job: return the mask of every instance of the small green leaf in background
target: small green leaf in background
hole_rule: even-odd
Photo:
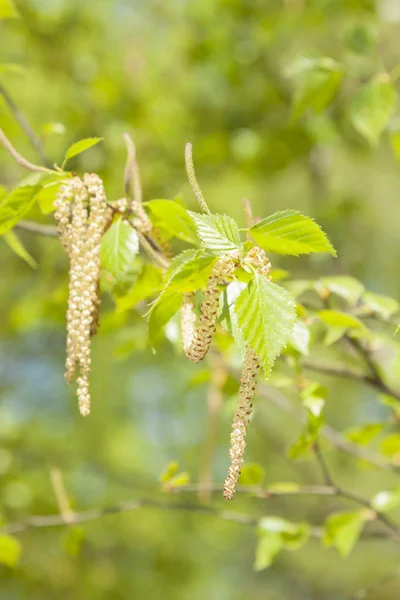
[[[226,215],[213,214],[209,215],[187,211],[192,219],[196,227],[198,235],[202,242],[204,247],[209,250],[218,253],[239,250],[241,247],[240,233],[236,223],[232,218]]]
[[[353,549],[359,538],[366,522],[370,519],[369,511],[364,510],[332,513],[327,519],[325,525],[325,533],[323,539],[324,546],[332,546],[336,548],[343,558],[347,557]]]
[[[153,224],[167,234],[168,237],[174,237],[193,244],[198,244],[198,240],[194,224],[187,211],[179,202],[175,201],[160,199],[156,199],[144,203],[150,210]]]
[[[45,123],[42,129],[43,135],[47,137],[53,135],[62,135],[66,132],[66,128],[64,124],[59,122],[47,122],[49,123]]]
[[[19,541],[14,537],[7,535],[0,535],[0,563],[12,568],[16,567],[19,561],[21,553],[21,546]]]
[[[319,418],[321,415],[325,404],[325,400],[327,396],[327,390],[317,382],[310,382],[306,387],[301,393],[301,397],[303,401],[303,406],[309,410],[315,418]]]
[[[163,483],[168,481],[179,472],[179,463],[175,461],[172,461],[167,464],[160,476],[160,481]]]
[[[64,167],[68,160],[78,155],[96,145],[104,139],[100,138],[93,137],[95,138],[89,138],[83,139],[71,145],[68,149],[65,155],[64,161],[62,166]]]
[[[363,305],[372,312],[380,317],[385,320],[388,320],[393,314],[397,313],[400,309],[400,304],[396,299],[386,296],[370,292],[366,292],[362,297]]]
[[[381,441],[380,446],[381,453],[392,460],[393,464],[400,465],[400,434],[394,433],[387,436]]]
[[[333,101],[339,89],[343,76],[343,66],[330,57],[320,57],[300,56],[291,66],[287,71],[287,75],[296,79],[296,87],[293,106],[292,117],[293,122],[297,121],[307,109],[311,109],[316,112],[320,112]]]
[[[115,298],[118,312],[123,312],[136,306],[140,302],[158,293],[163,287],[163,277],[161,269],[150,263],[144,263],[144,264],[137,278],[128,292],[123,296]]]
[[[289,341],[290,346],[296,350],[301,354],[306,356],[309,354],[310,332],[309,327],[301,320],[297,320],[295,324],[291,335]]]
[[[181,305],[183,296],[182,292],[171,289],[168,289],[160,295],[156,302],[152,306],[148,314],[149,341],[152,346],[156,346],[162,335],[164,327],[168,322],[178,311]]]
[[[376,510],[380,512],[386,512],[398,507],[400,504],[400,489],[397,489],[389,491],[383,490],[379,492],[372,498],[371,502],[371,506]]]
[[[160,481],[165,485],[166,489],[173,487],[179,487],[187,485],[190,483],[190,474],[187,472],[179,472],[179,463],[175,462],[170,462],[166,467],[160,477]]]
[[[23,260],[29,264],[32,268],[37,269],[37,263],[34,259],[29,253],[24,246],[21,241],[16,234],[12,231],[7,231],[3,236],[3,238],[13,252]]]
[[[60,180],[60,177],[44,185],[38,192],[35,197],[35,201],[37,201],[41,210],[42,214],[48,214],[54,211],[54,202],[60,189],[64,182],[64,180]]]
[[[353,316],[343,312],[334,310],[326,309],[327,310],[318,311],[317,316],[326,324],[330,326],[338,327],[342,327],[347,329],[364,327],[363,323],[357,318]]]
[[[104,235],[102,239],[100,256],[102,267],[114,276],[117,280],[122,279],[132,265],[133,261],[139,250],[139,244],[136,230],[127,223],[121,219],[117,219],[111,226]]]
[[[174,260],[168,272],[170,276],[165,286],[163,293],[168,289],[178,290],[182,292],[191,292],[202,288],[206,286],[208,279],[211,274],[213,265],[216,259],[214,255],[206,253],[202,251],[193,252],[190,250],[183,253],[177,257],[178,261]]]
[[[254,568],[258,571],[269,567],[277,555],[282,549],[293,550],[299,549],[308,541],[310,533],[310,526],[306,523],[292,523],[280,517],[271,516],[260,519],[257,532],[259,537],[259,540],[256,551],[256,556]]]
[[[246,464],[242,468],[239,480],[239,484],[244,485],[260,485],[263,481],[265,476],[265,472],[262,466],[256,463]]]
[[[380,423],[368,423],[358,427],[354,427],[346,431],[346,437],[354,443],[364,446],[370,444],[383,430],[386,424]]]
[[[239,326],[245,340],[258,356],[267,376],[268,376],[276,359],[287,344],[297,319],[295,301],[287,291],[259,274],[255,274],[251,281],[240,294],[236,301],[235,306]]]
[[[396,92],[388,74],[383,73],[378,75],[358,90],[350,103],[349,114],[350,119],[354,127],[372,146],[376,145],[382,133],[388,124],[396,108]]]
[[[0,20],[14,18],[18,18],[19,14],[17,10],[13,1],[11,0],[0,0]]]
[[[35,200],[35,196],[41,187],[37,185],[27,185],[18,187],[15,189],[2,200],[0,204],[0,235],[2,235],[16,224],[31,208]]]
[[[318,252],[326,252],[336,256],[336,252],[327,238],[326,235],[316,222],[296,211],[288,209],[274,214],[268,217],[263,219],[253,226],[249,230],[252,237],[260,247],[269,252],[273,252],[284,255],[295,255],[306,254]]]
[[[320,430],[325,422],[322,411],[324,406],[324,398],[317,395],[311,395],[308,397],[303,398],[303,403],[308,410],[307,415],[308,417],[307,422],[302,431],[299,437],[292,446],[288,449],[288,457],[292,460],[302,459],[309,456],[314,453],[315,442],[318,440]]]
[[[332,293],[346,300],[351,305],[355,305],[359,300],[365,290],[364,285],[354,277],[344,275],[324,277],[314,283],[315,290],[324,298],[327,290]]]

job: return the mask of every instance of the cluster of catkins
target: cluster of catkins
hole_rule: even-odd
[[[216,323],[218,315],[220,292],[220,287],[230,279],[233,273],[241,264],[240,254],[228,254],[217,261],[208,280],[200,310],[200,315],[198,325],[194,307],[194,293],[185,293],[181,309],[181,325],[183,349],[187,357],[194,362],[198,362],[206,356],[216,329]],[[246,352],[244,368],[241,378],[239,391],[238,408],[234,416],[231,436],[230,453],[231,461],[224,487],[224,498],[232,500],[244,460],[247,428],[252,409],[252,403],[255,393],[257,375],[260,365],[256,354],[248,347]],[[245,260],[266,277],[270,278],[271,265],[263,250],[255,246],[248,253]]]
[[[65,377],[69,383],[76,379],[79,410],[84,417],[90,413],[89,377],[91,364],[90,349],[90,339],[97,329],[100,303],[99,292],[100,262],[100,251],[102,236],[111,218],[102,181],[96,174],[85,174],[83,178],[75,177],[69,180],[62,185],[55,201],[55,216],[61,241],[70,261],[69,294],[67,316],[67,352]]]

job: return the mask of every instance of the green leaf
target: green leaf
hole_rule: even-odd
[[[121,219],[117,219],[111,226],[104,235],[102,239],[100,256],[102,267],[114,276],[117,280],[122,279],[130,267],[139,250],[139,244],[136,230],[127,223]]]
[[[209,215],[187,211],[192,219],[196,227],[198,235],[202,242],[203,246],[209,250],[219,254],[226,252],[230,252],[241,248],[241,243],[239,230],[235,221],[230,216],[214,214]]]
[[[40,186],[34,185],[27,185],[18,187],[5,197],[0,204],[0,235],[2,235],[16,224],[30,209],[34,203],[36,194],[40,188]]]
[[[164,290],[169,289],[178,290],[182,292],[190,292],[206,287],[208,279],[211,274],[216,257],[211,254],[205,253],[201,251],[185,251],[183,256],[179,256],[179,262],[174,261],[168,273],[170,276]]]
[[[367,445],[373,441],[383,430],[385,425],[382,423],[369,423],[358,427],[354,427],[346,432],[346,437],[352,441],[352,442],[362,446]]]
[[[287,344],[297,319],[295,302],[291,295],[284,289],[256,273],[252,280],[240,294],[235,304],[235,308],[238,319],[238,323],[245,340],[258,356],[265,371],[268,376],[276,359]]]
[[[343,558],[349,555],[359,538],[361,534],[368,516],[365,510],[357,510],[359,511],[339,512],[331,514],[326,521],[325,526],[325,532],[323,542],[326,546],[334,546],[339,552]]]
[[[243,466],[240,476],[239,480],[239,484],[244,485],[260,485],[263,481],[265,476],[265,472],[262,466],[256,463],[248,464]]]
[[[330,243],[325,234],[316,222],[296,211],[290,210],[286,210],[276,213],[262,220],[250,228],[250,233],[253,239],[266,251],[286,255],[295,255],[306,254],[318,252],[327,252],[336,257],[336,252]]]
[[[383,455],[392,459],[392,461],[395,465],[400,464],[400,434],[395,433],[388,436],[383,439],[380,445],[380,448]]]
[[[0,563],[12,568],[16,567],[19,561],[21,553],[21,546],[19,541],[14,537],[7,535],[0,535]]]
[[[396,106],[396,92],[388,74],[378,74],[369,82],[358,90],[350,103],[349,114],[350,119],[355,129],[372,145],[376,145],[381,135],[393,114]]]
[[[43,214],[48,214],[54,211],[54,202],[60,189],[64,182],[59,180],[57,181],[53,181],[43,186],[35,196],[35,201],[37,201]]]
[[[309,354],[310,332],[309,327],[301,320],[297,320],[294,326],[289,342],[292,348],[293,348],[302,354],[307,356]]]
[[[179,463],[175,461],[172,461],[167,464],[162,473],[160,476],[160,481],[163,483],[170,481],[170,479],[178,473],[179,469]]]
[[[326,106],[330,104],[335,97],[339,89],[343,76],[343,67],[330,57],[312,57],[302,56],[291,67],[288,71],[288,75],[296,76],[297,84],[294,100],[292,119],[295,121],[299,119],[308,107],[316,112],[321,112]]]
[[[360,328],[365,326],[358,318],[343,312],[334,310],[326,309],[327,310],[318,311],[317,315],[326,325],[337,327],[350,329],[353,328]]]
[[[364,304],[370,311],[379,316],[384,320],[388,320],[392,315],[396,313],[400,310],[400,306],[399,302],[395,299],[383,295],[377,294],[370,292],[366,292],[362,298]]]
[[[271,533],[267,532],[260,535],[256,549],[254,568],[255,571],[260,571],[269,567],[272,563],[283,547],[283,542],[279,533]]]
[[[34,259],[29,253],[24,246],[16,234],[13,231],[9,231],[4,234],[3,238],[13,252],[23,260],[29,264],[32,268],[37,269],[37,263]]]
[[[270,484],[267,488],[267,492],[279,494],[279,493],[284,494],[295,494],[299,491],[300,485],[296,483],[292,482],[275,482],[277,483]]]
[[[18,18],[19,14],[12,0],[0,0],[0,20],[2,20],[14,18]]]
[[[156,294],[162,289],[163,277],[161,269],[150,263],[144,263],[142,269],[134,283],[126,295],[116,298],[116,303],[118,312],[123,312],[135,307],[140,302]]]
[[[64,161],[62,166],[64,167],[67,161],[76,156],[96,145],[104,139],[100,138],[93,137],[95,138],[89,138],[83,139],[71,145],[68,149],[65,155]]]
[[[187,211],[182,205],[175,201],[159,199],[154,199],[144,204],[150,209],[152,220],[155,226],[159,227],[171,237],[175,237],[184,241],[194,244],[198,244],[196,229]]]
[[[223,304],[219,322],[235,340],[239,348],[239,349],[243,359],[246,353],[246,345],[240,328],[238,324],[238,319],[235,310],[235,302],[243,290],[246,286],[246,283],[240,281],[234,280],[224,289],[222,297],[223,301]]]
[[[180,308],[182,301],[182,292],[172,290],[168,290],[160,296],[158,300],[152,306],[149,312],[149,319],[148,323],[149,331],[149,340],[151,345],[155,346],[158,342],[162,334],[164,327],[168,322]]]
[[[322,278],[314,284],[315,290],[324,298],[327,290],[332,293],[343,298],[351,305],[355,305],[365,291],[364,285],[356,279],[350,276],[333,276]]]
[[[389,491],[383,490],[379,492],[372,498],[371,502],[371,506],[376,510],[380,512],[385,512],[397,508],[400,504],[400,489],[397,489]]]
[[[288,455],[291,460],[294,460],[305,457],[314,451],[314,445],[319,435],[320,430],[324,424],[324,418],[322,413],[323,405],[323,399],[317,396],[312,396],[303,400],[303,404],[305,404],[308,409],[308,420],[299,437],[293,445],[289,448]]]

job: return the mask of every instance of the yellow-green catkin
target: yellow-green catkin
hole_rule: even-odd
[[[91,364],[90,351],[90,339],[95,330],[100,301],[99,296],[100,254],[101,239],[109,219],[109,214],[106,197],[102,181],[96,174],[85,174],[82,180],[76,177],[63,184],[55,202],[55,216],[58,224],[61,240],[70,260],[70,274],[67,319],[67,337],[66,380],[71,383],[76,377],[79,409],[83,417],[90,413],[89,377]]]
[[[227,477],[224,484],[224,497],[229,500],[233,499],[237,483],[239,479],[244,460],[244,456],[246,445],[247,426],[252,412],[252,402],[255,394],[256,386],[256,380],[260,365],[256,355],[249,347],[246,353],[244,369],[242,373],[239,391],[238,403],[238,407],[233,420],[229,456],[230,454],[230,464]]]
[[[204,292],[204,299],[200,308],[200,316],[198,325],[196,325],[196,316],[194,310],[194,293],[189,293],[184,295],[183,303],[181,309],[181,327],[183,348],[186,356],[194,362],[198,362],[206,356],[216,329],[216,322],[218,314],[220,292],[220,288],[240,264],[240,257],[237,255],[227,255],[216,262],[213,268],[212,273],[208,280],[207,286]]]

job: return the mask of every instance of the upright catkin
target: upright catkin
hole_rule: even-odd
[[[240,256],[236,255],[227,255],[217,261],[213,267],[211,275],[208,279],[207,286],[204,292],[204,299],[201,305],[199,323],[196,327],[196,316],[194,310],[194,293],[188,293],[184,295],[181,311],[181,322],[182,342],[184,351],[187,357],[194,362],[198,362],[206,356],[216,329],[216,322],[218,314],[220,291],[220,287],[232,274],[240,265]]]
[[[241,378],[238,401],[238,407],[233,420],[229,455],[231,460],[227,477],[224,484],[224,497],[229,500],[233,499],[236,487],[244,461],[244,456],[246,445],[246,440],[247,428],[252,409],[252,401],[254,397],[256,388],[256,380],[260,365],[256,355],[249,347],[246,352],[245,363]]]
[[[61,188],[55,203],[55,216],[58,224],[61,240],[70,260],[70,275],[67,317],[67,337],[66,380],[71,382],[76,378],[79,409],[83,417],[90,413],[89,377],[91,364],[90,351],[90,338],[94,332],[100,302],[99,295],[100,255],[101,239],[110,216],[103,184],[100,178],[95,174],[84,174],[83,182],[78,176],[65,183]],[[75,377],[79,368],[79,376]]]

